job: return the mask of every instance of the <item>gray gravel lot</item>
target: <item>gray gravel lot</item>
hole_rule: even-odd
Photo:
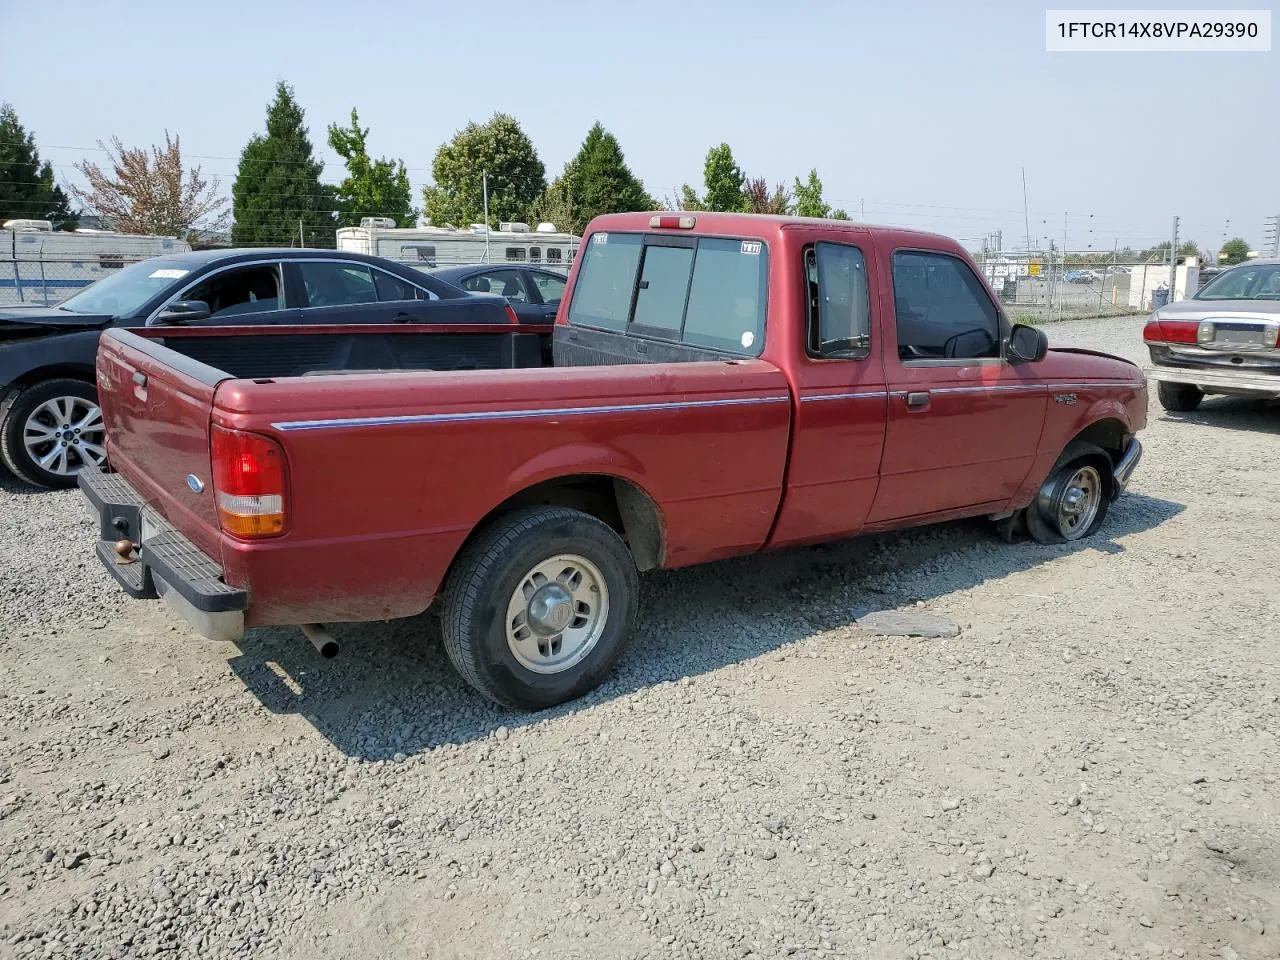
[[[1145,461],[1099,537],[1075,546],[1003,545],[978,521],[646,577],[638,637],[616,677],[581,703],[535,716],[501,713],[468,691],[417,622],[337,627],[343,657],[323,662],[296,630],[257,631],[240,647],[197,640],[163,605],[128,602],[91,557],[92,526],[75,493],[33,493],[0,479],[0,957],[504,957],[1244,958],[1280,957],[1280,730],[1279,408],[1212,398],[1195,415],[1166,416],[1153,401]],[[851,624],[867,608],[917,607],[961,624],[957,638],[872,639]],[[1050,339],[1142,358],[1140,317],[1055,325]]]

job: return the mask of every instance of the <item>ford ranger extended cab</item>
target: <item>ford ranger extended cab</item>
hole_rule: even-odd
[[[234,640],[255,625],[298,624],[324,654],[337,649],[325,623],[406,617],[436,610],[446,652],[467,682],[497,703],[534,710],[575,698],[602,682],[620,656],[636,615],[637,573],[961,517],[990,516],[1007,540],[1024,532],[1040,542],[1072,541],[1095,532],[1137,465],[1147,413],[1147,383],[1128,361],[1086,350],[1050,349],[1043,331],[1010,323],[962,247],[945,237],[847,222],[703,212],[607,215],[590,223],[556,320],[551,359],[518,328],[400,328],[362,350],[375,328],[348,327],[329,367],[297,377],[288,342],[269,352],[239,349],[245,338],[271,337],[272,330],[215,329],[226,349],[193,358],[184,329],[107,330],[96,364],[112,473],[84,470],[78,481],[101,524],[97,555],[131,595],[166,598],[205,636]],[[501,369],[422,369],[500,343]]]

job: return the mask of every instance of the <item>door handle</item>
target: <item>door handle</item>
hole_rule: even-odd
[[[132,381],[136,386],[145,388],[148,381],[147,375],[141,372],[135,372],[132,376]]]
[[[906,393],[906,400],[908,408],[917,408],[922,407],[928,404],[931,394],[927,391],[914,391]]]

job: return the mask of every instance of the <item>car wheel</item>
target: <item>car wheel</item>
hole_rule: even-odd
[[[0,457],[15,476],[37,486],[60,488],[75,486],[77,474],[86,466],[100,467],[106,464],[105,431],[95,386],[84,381],[60,378],[34,384],[10,395],[0,409]]]
[[[1190,412],[1197,409],[1204,397],[1203,391],[1191,384],[1174,383],[1162,381],[1158,383],[1158,395],[1160,403],[1165,410],[1172,412]]]
[[[624,542],[611,527],[587,513],[560,507],[537,507],[514,512],[496,521],[463,549],[449,575],[442,600],[441,627],[445,652],[465,680],[476,690],[499,705],[536,711],[574,699],[597,687],[613,669],[632,630],[637,605],[638,577],[634,561]]]
[[[1109,507],[1110,459],[1102,449],[1091,444],[1077,443],[1068,448],[1025,512],[1026,529],[1033,539],[1042,544],[1056,544],[1080,540],[1095,533],[1105,519]]]

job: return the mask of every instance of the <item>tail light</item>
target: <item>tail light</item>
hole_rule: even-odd
[[[650,227],[662,229],[693,229],[695,225],[696,221],[695,217],[689,216],[669,216],[657,215],[650,218]]]
[[[273,439],[256,434],[227,429],[214,425],[211,431],[212,470],[218,519],[223,531],[234,536],[248,538],[275,536],[283,532],[285,525],[286,475],[284,451]]]
[[[510,303],[507,303],[505,307],[505,312],[510,323],[515,324],[519,323],[518,317]]]
[[[1199,324],[1195,321],[1150,320],[1144,327],[1143,336],[1145,342],[1192,344],[1197,344]]]

